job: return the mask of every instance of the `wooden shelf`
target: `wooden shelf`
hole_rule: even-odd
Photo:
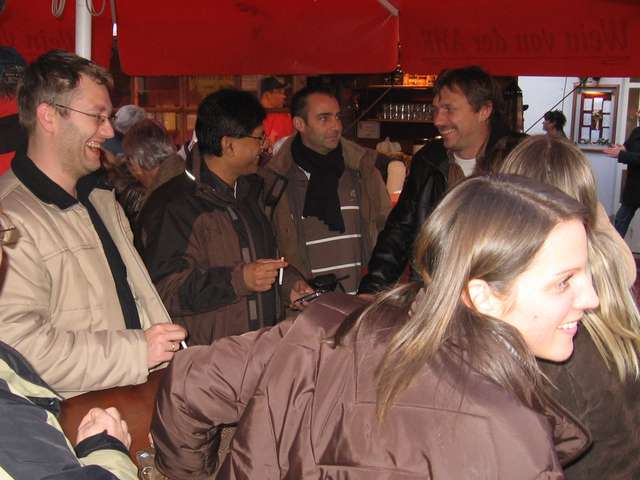
[[[372,89],[376,88],[377,89],[385,89],[387,88],[403,90],[432,90],[434,87],[417,86],[405,85],[392,85],[376,84],[368,85],[367,88]]]
[[[387,119],[372,118],[367,120],[377,121],[383,123],[408,123],[429,124],[433,124],[433,121],[429,120],[411,120],[391,119]]]

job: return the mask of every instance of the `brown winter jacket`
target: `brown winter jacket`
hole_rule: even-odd
[[[330,340],[344,317],[363,305],[361,300],[338,294],[328,294],[309,307],[293,322],[286,321],[273,328],[222,340],[209,347],[191,348],[176,355],[159,391],[152,429],[159,469],[172,479],[204,479],[214,471],[216,435],[221,426],[240,422],[217,479],[465,479],[562,479],[560,460],[569,460],[588,445],[588,434],[556,405],[548,405],[548,418],[529,409],[507,392],[473,371],[468,375],[439,361],[430,362],[409,388],[398,396],[381,426],[376,419],[375,371],[386,345],[379,334],[349,333],[341,346],[335,348]],[[382,327],[392,329],[401,318],[392,314]]]
[[[291,135],[285,142],[274,157],[259,173],[265,180],[265,190],[268,198],[279,199],[273,212],[268,211],[274,225],[279,250],[289,263],[294,266],[307,277],[311,277],[311,270],[306,253],[306,246],[298,231],[297,225],[293,217],[289,198],[285,190],[289,171],[295,164],[291,151],[291,145],[295,136]],[[362,223],[362,258],[367,261],[375,245],[379,231],[383,228],[387,217],[391,209],[390,199],[381,175],[375,165],[378,153],[343,138],[341,144],[346,169],[353,171],[361,180],[361,200],[360,211]]]
[[[208,180],[196,181],[187,172],[170,179],[151,193],[138,218],[136,229],[135,242],[163,301],[173,320],[187,328],[189,344],[209,344],[217,338],[239,334],[273,324],[281,317],[277,285],[268,292],[256,293],[248,289],[243,278],[243,266],[260,258],[278,258],[271,226],[263,213],[261,204],[262,180],[256,175],[240,177],[237,182],[237,198],[221,189],[216,189]]]
[[[566,480],[600,479],[613,480],[640,479],[640,381],[629,377],[624,383],[620,381],[614,371],[608,369],[589,334],[585,329],[578,333],[574,341],[574,352],[571,358],[562,364],[540,362],[541,368],[557,388],[550,388],[549,393],[568,410],[572,412],[589,431],[593,440],[593,446],[578,460],[566,468]]]

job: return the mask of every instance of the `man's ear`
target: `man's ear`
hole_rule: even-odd
[[[292,120],[294,128],[298,131],[304,131],[305,126],[305,122],[303,118],[298,116],[294,116]]]
[[[36,121],[41,127],[41,128],[47,132],[53,132],[56,127],[56,107],[46,103],[42,103],[37,106],[36,112]]]
[[[233,154],[234,152],[234,146],[232,138],[227,136],[223,136],[220,141],[221,143],[222,155]]]
[[[489,101],[482,106],[479,111],[481,121],[485,121],[489,119],[493,111],[493,103]]]
[[[505,304],[504,300],[496,295],[496,294],[486,281],[478,279],[473,279],[468,282],[467,290],[463,295],[463,300],[467,306],[471,307],[483,314],[496,318],[500,318],[503,314],[505,310]]]

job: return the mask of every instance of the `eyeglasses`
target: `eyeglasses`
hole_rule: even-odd
[[[19,237],[19,232],[16,227],[7,215],[3,213],[0,213],[0,246],[11,245],[16,243]]]
[[[65,109],[91,117],[93,117],[97,122],[99,126],[103,125],[108,120],[112,125],[115,120],[115,114],[108,115],[102,114],[98,114],[85,112],[62,104],[54,103],[53,105],[59,108]]]
[[[250,138],[254,139],[259,140],[261,148],[265,146],[267,142],[267,136],[264,134],[260,136],[246,135],[231,135],[235,138]]]

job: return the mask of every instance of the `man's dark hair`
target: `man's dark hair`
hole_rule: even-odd
[[[200,104],[198,108],[195,130],[198,141],[197,145],[202,155],[209,155],[222,156],[221,140],[224,136],[233,137],[241,137],[249,135],[261,124],[267,114],[255,95],[248,92],[234,89],[222,89],[207,96]]]
[[[476,112],[480,110],[486,103],[491,103],[493,107],[491,118],[494,120],[503,118],[504,107],[504,103],[501,91],[495,80],[486,72],[481,68],[477,66],[470,66],[453,69],[445,70],[438,77],[434,85],[434,95],[438,95],[445,86],[451,90],[458,89],[463,93],[469,103]]]
[[[291,102],[291,117],[300,117],[307,121],[307,100],[310,95],[315,94],[323,94],[337,99],[335,92],[331,88],[323,86],[309,87],[309,86],[300,90],[293,95]]]
[[[562,131],[566,123],[566,118],[563,113],[559,110],[555,110],[551,111],[547,111],[544,115],[544,120],[551,122],[554,126],[557,131]]]
[[[263,94],[273,90],[282,89],[286,88],[286,84],[277,77],[270,76],[262,79],[261,82],[261,86],[260,90],[261,94]]]
[[[40,56],[26,68],[18,89],[18,98],[19,118],[22,125],[31,133],[36,125],[36,110],[40,104],[45,103],[52,105],[56,103],[66,104],[73,90],[77,87],[82,75],[86,75],[97,83],[111,89],[114,81],[108,71],[89,60],[72,53],[61,50],[52,50]],[[60,115],[64,116],[69,113],[61,108]]]

